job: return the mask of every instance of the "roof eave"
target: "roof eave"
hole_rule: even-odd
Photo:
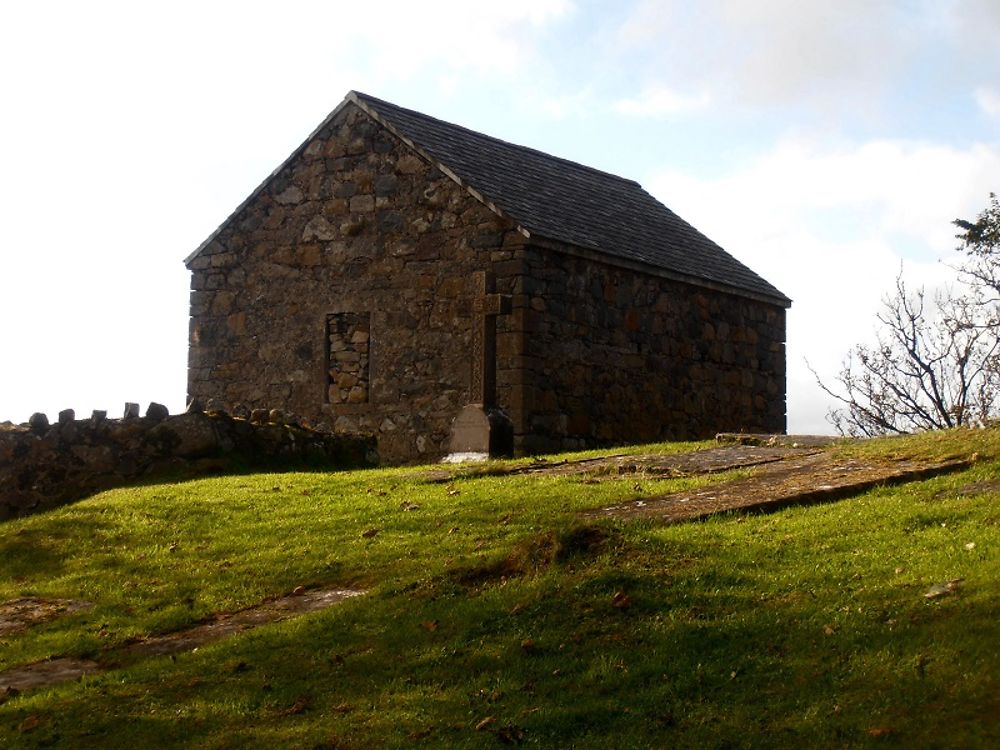
[[[680,273],[655,264],[642,262],[592,248],[587,248],[560,240],[548,238],[538,234],[528,233],[532,243],[545,248],[618,267],[703,288],[721,292],[789,309],[793,300],[782,294],[772,295],[691,275]]]

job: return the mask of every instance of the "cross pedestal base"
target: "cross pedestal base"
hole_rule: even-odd
[[[451,436],[449,447],[450,455],[445,458],[445,462],[456,462],[494,458],[511,457],[513,453],[513,424],[509,417],[500,409],[495,407],[485,408],[480,404],[469,404],[461,410],[452,423]]]

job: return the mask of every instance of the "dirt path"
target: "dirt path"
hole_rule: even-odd
[[[364,591],[344,589],[329,589],[302,592],[266,601],[256,606],[235,612],[218,614],[212,620],[181,631],[161,636],[152,637],[103,651],[95,660],[59,657],[13,668],[0,673],[0,702],[22,691],[44,687],[79,678],[83,676],[125,666],[145,658],[180,653],[252,628],[331,607],[349,598],[363,595]]]
[[[812,453],[762,465],[753,477],[717,484],[697,490],[641,497],[624,503],[584,513],[586,517],[632,518],[649,517],[668,522],[687,521],[730,510],[747,510],[775,509],[789,505],[827,501],[859,493],[876,486],[912,481],[966,468],[973,462],[966,460],[953,460],[934,462],[911,460],[880,462],[858,459],[837,459],[825,453]]]

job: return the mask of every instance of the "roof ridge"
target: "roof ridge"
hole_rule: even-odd
[[[562,157],[531,147],[511,142],[462,125],[428,115],[424,113],[395,104],[353,89],[350,93],[376,107],[380,104],[426,120],[442,124],[447,127],[461,130],[480,138],[524,152],[528,152],[544,158],[574,167],[580,170],[612,178],[641,188],[641,184],[637,181],[566,158]]]

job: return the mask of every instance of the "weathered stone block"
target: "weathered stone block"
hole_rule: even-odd
[[[370,195],[361,195],[351,198],[349,204],[351,213],[370,213],[374,211],[375,207],[374,196]]]

